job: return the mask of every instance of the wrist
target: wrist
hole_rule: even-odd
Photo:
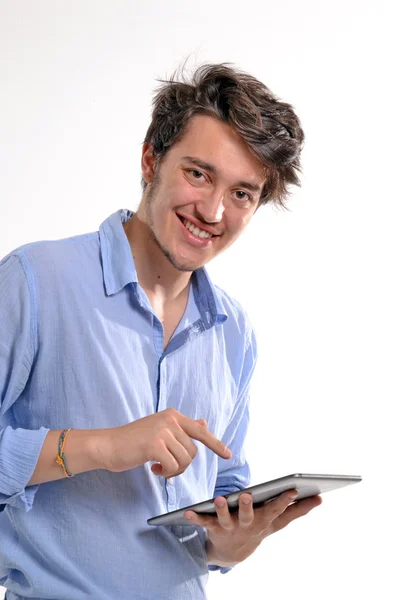
[[[93,431],[92,446],[93,459],[98,463],[96,468],[105,469],[114,472],[121,472],[132,469],[144,464],[147,460],[140,442],[140,435],[137,435],[136,428],[136,423],[133,422],[126,425],[112,428]]]
[[[87,453],[93,469],[113,470],[113,461],[112,459],[115,452],[113,449],[112,427],[106,429],[92,430],[87,440]]]
[[[103,449],[105,442],[104,430],[76,430],[72,429],[69,434],[65,449],[66,458],[68,463],[68,467],[72,474],[76,474],[97,469],[106,469],[104,458],[105,453]]]

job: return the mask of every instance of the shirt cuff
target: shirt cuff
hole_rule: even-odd
[[[208,570],[211,571],[220,571],[221,574],[225,574],[232,570],[234,568],[232,567],[222,567],[215,565],[210,564],[209,566],[208,564]]]
[[[18,508],[24,508],[27,512],[32,508],[33,500],[39,485],[26,487],[34,471],[45,439],[49,430],[43,427],[37,430],[14,429],[7,427],[0,433],[0,503],[4,504],[9,504]]]

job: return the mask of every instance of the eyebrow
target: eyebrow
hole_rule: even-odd
[[[209,172],[215,175],[217,174],[217,170],[215,166],[209,163],[205,162],[198,158],[190,156],[184,156],[183,160],[191,163],[196,166]],[[235,186],[242,187],[250,190],[254,192],[261,192],[261,187],[252,183],[242,180],[236,182]]]

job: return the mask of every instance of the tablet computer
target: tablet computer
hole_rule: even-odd
[[[237,510],[238,506],[239,496],[244,492],[251,493],[253,500],[253,506],[258,507],[271,500],[287,490],[295,489],[299,492],[296,501],[362,481],[362,476],[356,475],[320,474],[309,474],[295,473],[224,495],[227,500],[228,504],[230,510]],[[200,514],[215,515],[216,511],[213,498],[205,501],[191,505],[160,515],[151,518],[146,521],[150,525],[193,525],[183,515],[188,509]]]

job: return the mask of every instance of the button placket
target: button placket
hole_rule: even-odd
[[[167,361],[168,357],[164,356],[160,361],[159,370],[159,387],[158,410],[161,411],[168,407],[167,394]],[[165,489],[167,497],[167,508],[169,511],[174,510],[177,506],[177,499],[175,478],[173,477],[165,480]]]
[[[176,507],[176,489],[175,478],[171,478],[168,480],[166,480],[167,494],[168,501],[167,502],[168,510],[170,511],[175,509]]]
[[[166,408],[167,408],[166,403],[166,364],[165,357],[161,357],[159,364],[159,370],[158,393],[157,412],[160,412]]]

